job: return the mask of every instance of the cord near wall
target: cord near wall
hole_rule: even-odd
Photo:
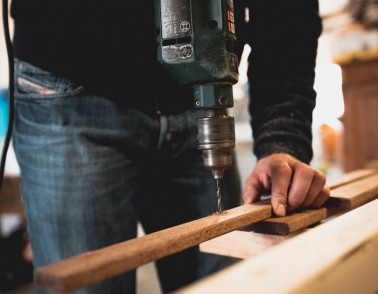
[[[8,125],[1,156],[0,175],[0,192],[2,187],[4,177],[5,169],[6,158],[10,143],[12,134],[14,115],[14,61],[13,50],[9,31],[8,14],[8,0],[2,0],[2,14],[4,34],[5,40],[8,59],[9,75],[8,98],[8,113],[9,111],[8,120]]]

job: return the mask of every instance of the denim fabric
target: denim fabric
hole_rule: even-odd
[[[13,142],[21,172],[22,194],[25,202],[28,230],[32,244],[34,263],[36,267],[136,237],[138,220],[147,234],[212,214],[216,209],[216,186],[210,171],[204,168],[201,153],[197,149],[196,134],[196,118],[202,113],[192,110],[173,116],[151,116],[102,96],[87,92],[85,88],[21,61],[17,61],[15,67],[16,109]],[[198,246],[157,261],[157,268],[163,291],[168,292],[209,274],[227,265],[234,260],[219,256],[199,253]],[[135,293],[135,272],[130,272],[74,293]],[[235,163],[226,173],[223,183],[224,209],[240,204],[240,186],[237,168]]]

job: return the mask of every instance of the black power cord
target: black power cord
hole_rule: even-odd
[[[9,114],[8,119],[8,125],[1,156],[0,175],[0,192],[2,187],[4,177],[6,158],[11,139],[13,126],[14,114],[14,58],[12,45],[9,31],[8,14],[8,0],[2,0],[2,12],[4,34],[5,40],[8,59],[9,75],[8,98],[8,110]]]

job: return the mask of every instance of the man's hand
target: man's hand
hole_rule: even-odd
[[[261,159],[258,161],[256,166],[246,181],[243,194],[244,203],[248,204],[259,200],[262,195],[267,195],[271,194],[271,201],[274,213],[278,216],[285,216],[287,210],[290,212],[297,208],[320,208],[329,197],[330,193],[329,188],[325,186],[326,178],[324,174],[318,170],[314,169],[308,165],[287,154],[281,153],[277,153]]]

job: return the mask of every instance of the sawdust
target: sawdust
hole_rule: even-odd
[[[221,211],[219,212],[217,211],[212,214],[213,215],[225,215],[229,212],[225,211]]]

